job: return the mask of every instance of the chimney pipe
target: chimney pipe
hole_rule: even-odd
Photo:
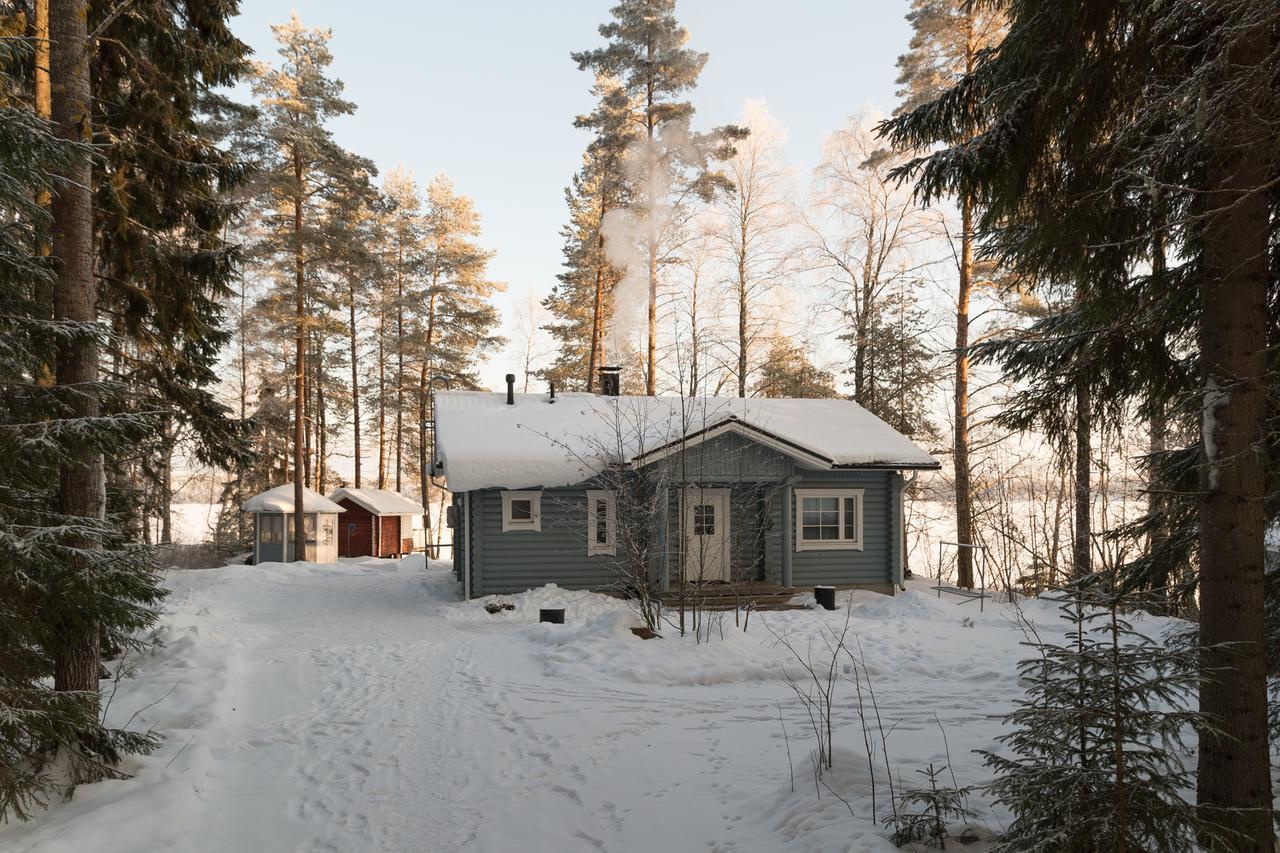
[[[515,374],[507,374],[505,377],[507,387],[506,396],[506,405],[514,405],[514,390]]]
[[[619,396],[620,392],[620,367],[599,367],[600,393],[604,396]]]

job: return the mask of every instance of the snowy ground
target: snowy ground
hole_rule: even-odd
[[[879,816],[872,816],[870,778],[851,683],[837,688],[836,767],[825,780],[849,805],[813,783],[807,715],[781,677],[789,656],[766,626],[803,649],[846,620],[843,612],[807,611],[753,615],[748,633],[735,632],[730,613],[723,640],[641,640],[629,633],[632,617],[621,603],[603,596],[546,588],[510,598],[517,610],[492,616],[477,602],[461,603],[446,567],[416,559],[321,565],[266,565],[169,573],[170,597],[160,633],[165,646],[144,658],[110,701],[111,720],[153,727],[167,738],[160,751],[131,765],[134,779],[85,786],[30,824],[0,828],[0,849],[12,851],[534,851],[893,851],[880,820],[886,810],[883,768],[879,772]],[[852,620],[872,675],[895,774],[908,781],[928,762],[947,763],[944,729],[960,785],[987,778],[973,749],[994,748],[999,716],[1019,692],[1014,675],[1022,633],[1008,605],[941,602],[921,583],[896,597],[855,594]],[[1060,631],[1050,606],[1030,601],[1023,612],[1046,632]],[[538,605],[568,606],[568,625],[536,625]],[[978,800],[981,822],[997,830],[1002,817]]]

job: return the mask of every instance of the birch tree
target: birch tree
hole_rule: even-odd
[[[720,244],[722,260],[728,269],[722,286],[734,308],[736,326],[731,363],[739,397],[747,397],[753,365],[752,351],[772,319],[765,302],[785,283],[793,268],[794,250],[790,237],[798,216],[792,198],[789,173],[781,158],[786,133],[762,101],[747,101],[738,124],[749,132],[744,139],[735,144],[735,153],[725,162],[725,173],[734,189],[719,196],[712,233]]]

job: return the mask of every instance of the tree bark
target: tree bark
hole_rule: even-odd
[[[315,384],[314,400],[315,406],[316,458],[315,475],[318,492],[323,495],[327,490],[327,463],[326,406],[324,392],[325,383],[323,353],[323,344],[317,338],[313,372]]]
[[[79,151],[59,173],[60,180],[52,198],[52,252],[57,261],[57,277],[52,294],[54,317],[82,326],[96,322],[96,284],[93,277],[92,170],[89,153]],[[90,80],[86,0],[51,0],[48,13],[49,30],[50,104],[53,127],[60,138],[85,143],[92,141]],[[99,682],[99,636],[97,622],[90,616],[67,616],[57,628],[53,654],[55,690],[91,692],[96,698]],[[95,519],[105,518],[104,459],[87,441],[71,449],[59,470],[58,509],[67,516]],[[99,414],[97,341],[84,335],[59,346],[54,377],[57,387],[76,389],[65,400],[73,418],[93,418]],[[67,543],[87,555],[68,557],[72,570],[81,573],[92,569],[87,553],[101,548],[100,543],[89,538]]]
[[[161,418],[161,473],[160,496],[161,500],[160,511],[161,519],[160,544],[172,544],[172,456],[174,447],[172,419],[167,415]]]
[[[397,273],[397,297],[396,320],[397,352],[395,433],[395,491],[400,492],[402,488],[403,411],[404,407],[404,349],[403,310],[404,288],[402,275]],[[403,250],[401,248],[400,263],[403,263]]]
[[[385,306],[381,312],[379,327],[378,351],[378,462],[377,489],[385,489],[386,479],[386,388],[385,353],[386,314]]]
[[[1229,846],[1234,851],[1273,851],[1271,783],[1268,764],[1266,675],[1263,620],[1265,463],[1262,457],[1266,395],[1264,350],[1267,346],[1269,217],[1266,189],[1274,142],[1255,118],[1269,107],[1270,92],[1254,86],[1271,51],[1273,35],[1265,15],[1237,34],[1226,52],[1214,98],[1229,103],[1209,129],[1200,339],[1203,403],[1201,430],[1201,492],[1199,517],[1201,638],[1205,676],[1200,692],[1200,710],[1220,723],[1224,736],[1202,735],[1199,746],[1197,801],[1205,815],[1228,824],[1242,836]]]
[[[1072,546],[1072,577],[1078,579],[1087,576],[1091,570],[1091,393],[1087,382],[1079,380],[1075,389],[1075,447],[1073,499],[1074,505],[1074,522]]]
[[[305,261],[302,237],[303,223],[303,163],[298,151],[293,152],[294,177],[294,218],[293,225],[295,248],[295,342],[293,464],[294,529],[293,533],[294,561],[305,561],[305,532],[301,514],[304,508],[304,488],[303,475],[307,468],[303,433],[305,416],[304,406],[305,398]]]
[[[970,303],[971,299],[973,262],[972,203],[970,196],[966,194],[961,199],[962,226],[959,274],[959,288],[956,313],[954,413],[953,456],[957,526],[957,542],[974,545],[968,430],[969,375],[970,363],[968,352]],[[973,547],[960,547],[957,554],[958,576],[957,582],[960,587],[972,589],[974,585]]]
[[[606,206],[602,190],[599,221],[597,227],[597,249],[595,263],[595,279],[592,326],[586,380],[586,391],[590,394],[593,390],[597,371],[603,364],[604,355],[602,345],[603,275],[605,262],[604,247],[604,235],[601,229],[606,212]]]
[[[657,282],[657,247],[651,241],[648,250],[648,264],[649,278],[647,320],[646,394],[651,397],[656,395],[656,344],[657,322],[656,304]]]
[[[739,245],[737,255],[738,337],[738,361],[737,365],[738,379],[738,398],[746,398],[748,359],[748,287],[746,263],[747,247],[747,220],[745,216],[740,221]]]
[[[360,402],[356,313],[356,286],[354,278],[348,280],[349,288],[349,339],[351,374],[354,474],[354,487],[360,490],[362,482],[361,461],[362,454],[361,435]]]

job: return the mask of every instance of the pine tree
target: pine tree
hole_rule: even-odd
[[[608,45],[571,55],[581,69],[615,78],[628,99],[639,139],[629,148],[627,170],[631,189],[628,202],[643,257],[647,290],[647,327],[645,365],[646,394],[655,395],[657,376],[657,311],[662,242],[680,198],[692,194],[709,200],[717,188],[729,187],[728,179],[707,167],[711,161],[725,159],[733,154],[732,141],[746,136],[744,130],[730,125],[708,134],[689,133],[689,123],[695,108],[682,97],[695,86],[708,55],[685,47],[689,32],[675,20],[675,0],[623,0],[611,9],[612,20],[598,28]]]
[[[988,789],[1015,817],[994,849],[1000,851],[1050,851],[1060,853],[1195,850],[1198,835],[1220,843],[1231,839],[1225,827],[1204,823],[1182,794],[1193,782],[1182,742],[1193,726],[1213,730],[1214,723],[1190,707],[1200,681],[1198,651],[1158,642],[1135,629],[1127,614],[1149,603],[1120,590],[1113,574],[1050,595],[1070,626],[1061,644],[1037,638],[1026,643],[1036,654],[1018,664],[1020,677],[1029,690],[1004,721],[1014,730],[998,738],[1013,755],[983,751],[986,762],[997,774]]]
[[[276,287],[292,289],[293,325],[293,459],[294,505],[302,507],[304,486],[310,475],[309,390],[306,378],[314,373],[308,363],[308,350],[313,343],[307,296],[317,287],[321,263],[329,260],[330,220],[322,207],[365,180],[373,165],[351,155],[335,143],[326,122],[335,116],[353,113],[355,106],[341,97],[342,83],[325,76],[332,57],[326,45],[332,34],[326,30],[307,30],[295,14],[288,23],[272,26],[283,62],[278,69],[262,63],[257,66],[254,87],[263,115],[260,131],[261,159],[262,238],[255,250],[274,272]],[[294,559],[305,559],[305,532],[302,524],[293,525]]]
[[[592,113],[575,118],[575,126],[592,130],[594,135],[584,155],[583,164],[565,192],[570,219],[561,232],[564,239],[564,270],[557,275],[558,282],[543,303],[553,317],[546,328],[559,343],[556,361],[541,375],[563,389],[592,391],[598,369],[606,363],[613,315],[613,291],[623,274],[608,258],[604,225],[611,212],[624,207],[628,198],[628,182],[624,167],[626,154],[638,137],[632,118],[632,106],[627,90],[612,77],[598,74],[593,90],[598,102]]]
[[[437,387],[460,389],[479,388],[476,369],[483,356],[503,343],[493,332],[499,320],[492,296],[506,287],[487,278],[487,264],[494,254],[476,243],[481,233],[480,218],[471,199],[455,193],[452,182],[441,173],[428,185],[422,223],[423,236],[422,289],[412,295],[420,313],[415,319],[414,355],[419,366],[416,390],[418,471],[424,515],[424,529],[431,529],[430,505],[431,461],[434,457],[432,394]]]
[[[907,18],[914,29],[908,52],[899,58],[900,112],[907,112],[937,100],[958,77],[973,72],[983,52],[1001,40],[1005,27],[1005,17],[998,4],[978,4],[962,0],[912,0],[912,9]],[[958,541],[975,543],[969,445],[970,304],[975,286],[974,244],[974,198],[967,186],[957,192],[961,217],[956,314],[953,433],[953,459]],[[957,117],[946,142],[962,145],[982,130],[977,110],[971,110]],[[958,556],[958,584],[963,587],[973,587],[972,549],[960,548]]]
[[[0,818],[24,817],[61,787],[50,773],[55,756],[69,768],[72,784],[113,775],[121,754],[151,749],[152,737],[106,729],[99,720],[99,648],[134,648],[134,633],[155,621],[154,605],[162,596],[147,550],[129,545],[120,528],[105,517],[101,491],[104,454],[118,455],[154,428],[154,423],[134,415],[95,416],[95,407],[110,387],[98,378],[95,354],[106,338],[93,309],[93,280],[85,275],[93,242],[89,214],[88,83],[84,7],[53,0],[49,24],[59,40],[50,52],[57,139],[46,122],[22,104],[26,95],[11,85],[32,54],[19,29],[0,39],[0,210],[7,226],[0,230],[0,415],[6,453],[0,456]],[[51,213],[40,204],[51,190],[55,202]],[[47,366],[56,365],[56,383],[50,387]],[[53,225],[52,258],[47,251],[48,226]],[[50,292],[55,316],[48,315]]]

